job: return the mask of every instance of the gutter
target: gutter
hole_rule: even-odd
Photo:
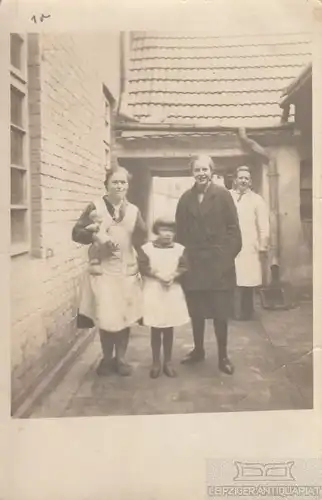
[[[161,131],[169,132],[167,131],[178,132],[232,132],[238,135],[239,127],[231,126],[232,127],[216,125],[218,126],[207,126],[187,124],[169,123],[145,123],[135,122],[132,117],[133,123],[123,122],[119,122],[115,124],[115,130],[120,132],[131,131],[136,131],[149,132],[156,131],[163,132]],[[295,127],[290,123],[282,123],[274,126],[262,127],[248,127],[248,132],[258,132],[260,131],[265,132],[287,130],[291,130]]]

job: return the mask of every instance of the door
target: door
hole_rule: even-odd
[[[192,187],[194,180],[192,177],[159,177],[155,176],[152,180],[152,186],[150,198],[149,213],[149,227],[151,228],[153,222],[157,217],[166,215],[174,218],[177,204],[180,197],[186,190]]]

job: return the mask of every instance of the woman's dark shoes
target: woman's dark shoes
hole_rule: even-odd
[[[119,375],[124,376],[130,376],[132,372],[132,369],[130,365],[122,361],[116,361],[116,370]]]
[[[172,363],[165,363],[163,369],[165,375],[171,378],[173,378],[177,376],[177,374],[176,372],[173,368],[171,364]]]
[[[113,367],[113,360],[106,360],[104,357],[100,362],[96,370],[97,375],[100,376],[106,376],[110,375],[113,371],[115,371]]]
[[[161,373],[161,368],[160,364],[157,364],[153,365],[150,371],[150,377],[153,379],[155,379],[159,377]]]
[[[234,367],[230,360],[228,358],[224,358],[219,361],[219,370],[226,374],[231,375],[234,373]]]
[[[203,361],[205,358],[205,354],[204,350],[198,350],[194,349],[186,355],[181,362],[183,364],[194,364]]]

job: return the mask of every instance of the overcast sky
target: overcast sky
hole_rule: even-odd
[[[287,32],[312,32],[312,0],[182,0],[180,9],[178,3],[171,0],[159,0],[153,7],[154,16],[157,16],[157,23],[151,22],[149,27],[146,26],[149,18],[149,8],[147,8],[145,18],[141,20],[143,30],[175,31],[206,31],[214,35],[253,34],[267,33],[269,34]],[[137,10],[133,15],[133,22],[136,23]],[[132,29],[139,30],[137,25]]]
[[[208,0],[208,2],[200,2],[200,5],[205,5],[199,10],[202,18],[202,11],[213,11],[213,15],[207,19],[207,26],[199,24],[198,19],[185,19],[185,26],[190,25],[189,29],[196,29],[205,28],[209,31],[209,24],[212,32],[216,35],[226,34],[230,35],[234,34],[249,34],[310,31],[312,30],[311,6],[309,0]]]

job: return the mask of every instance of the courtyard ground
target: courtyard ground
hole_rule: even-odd
[[[151,358],[149,333],[147,328],[138,326],[133,329],[128,351],[128,359],[133,367],[133,376],[123,378],[114,374],[103,378],[98,377],[95,371],[101,356],[98,334],[84,352],[79,356],[61,382],[33,408],[31,418],[123,415],[253,411],[299,409],[310,409],[313,403],[312,360],[312,303],[303,301],[298,308],[287,311],[266,311],[259,308],[254,321],[246,322],[231,321],[230,325],[229,346],[230,356],[235,366],[234,376],[222,375],[217,368],[216,345],[211,323],[207,324],[206,341],[206,360],[197,366],[189,367],[180,364],[181,359],[191,347],[191,331],[189,325],[176,331],[173,358],[178,374],[178,378],[170,379],[163,375],[155,380],[149,378]]]

